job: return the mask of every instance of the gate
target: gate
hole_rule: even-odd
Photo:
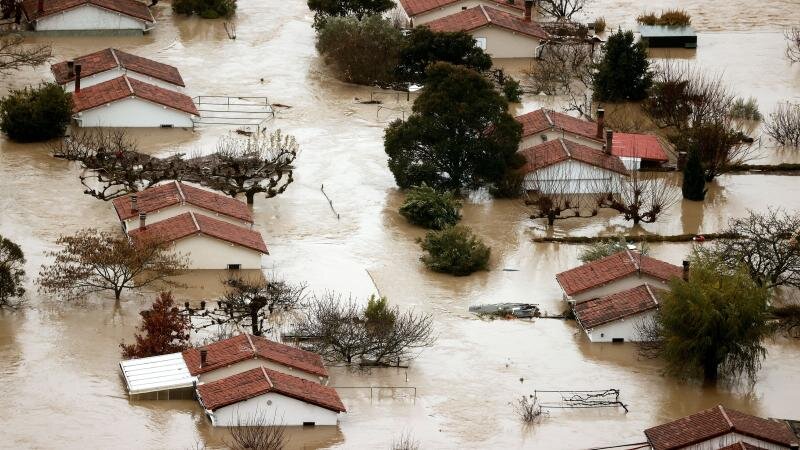
[[[252,126],[257,131],[261,131],[267,123],[275,118],[275,113],[267,97],[237,96],[198,96],[193,99],[200,115],[194,119],[195,126],[206,125],[224,125],[251,128]]]

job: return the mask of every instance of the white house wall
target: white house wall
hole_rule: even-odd
[[[124,70],[117,67],[110,70],[101,72],[88,76],[81,76],[81,88],[83,89],[124,75],[162,88],[178,92],[183,92],[183,87],[155,78],[130,70]],[[68,92],[74,92],[74,81],[70,81],[64,85],[64,89]]]
[[[227,269],[229,264],[240,264],[242,269],[261,269],[261,253],[250,248],[237,245],[201,234],[197,234],[179,240],[173,243],[173,250],[188,257],[188,268],[195,270],[211,269],[216,270]]]
[[[307,422],[312,422],[316,425],[337,425],[337,412],[333,411],[289,397],[271,392],[238,403],[217,409],[212,414],[212,422],[214,426],[234,426],[240,423],[257,418],[263,418],[271,422],[275,417],[275,422],[288,426],[300,426]]]
[[[634,274],[626,277],[621,278],[602,286],[582,292],[567,299],[579,303],[591,299],[606,296],[636,287],[642,284],[647,283],[656,288],[667,289],[669,284],[660,280],[645,274],[639,275]]]
[[[193,128],[191,114],[173,109],[138,98],[127,98],[81,112],[78,116],[78,122],[81,127],[159,127],[163,125],[170,125],[174,127]]]
[[[492,58],[533,58],[536,50],[540,43],[538,39],[503,28],[490,25],[474,30],[467,32],[478,40],[482,38],[486,41],[485,50]]]
[[[619,173],[597,167],[575,160],[567,160],[531,172],[525,175],[523,187],[529,191],[534,191],[546,194],[560,193],[567,194],[587,194],[594,193],[619,192],[621,175]]]
[[[695,444],[689,446],[681,447],[682,450],[717,450],[721,448],[741,442],[748,443],[767,450],[784,450],[790,448],[787,446],[773,443],[765,441],[745,435],[737,433],[727,433],[727,434],[705,441]]]
[[[637,329],[638,325],[645,321],[652,319],[655,314],[655,310],[650,310],[643,313],[631,316],[615,321],[604,324],[585,331],[588,337],[591,342],[613,342],[614,339],[622,339],[626,342],[638,342],[640,339],[640,334]]]
[[[494,1],[470,0],[465,0],[437,8],[417,15],[413,17],[413,25],[418,26],[449,15],[455,14],[463,10],[468,9],[482,5],[490,7],[510,13],[520,17],[524,17],[524,11],[515,8],[507,7]]]
[[[78,30],[145,30],[146,26],[146,22],[132,17],[87,4],[38,19],[35,27],[37,31]]]
[[[202,374],[198,376],[200,382],[207,383],[241,373],[251,369],[263,367],[310,381],[322,384],[322,377],[271,361],[260,358],[252,358]]]
[[[215,218],[219,220],[249,229],[251,228],[251,224],[247,222],[225,215],[203,209],[187,203],[182,205],[180,204],[174,205],[155,211],[147,212],[146,224],[151,224],[180,215],[187,212],[192,212]],[[139,219],[138,215],[125,221],[125,230],[130,231],[139,228]]]
[[[551,140],[562,138],[599,150],[603,150],[603,143],[588,139],[582,136],[567,132],[552,129],[526,136],[522,138],[519,148],[521,150],[532,147]]]

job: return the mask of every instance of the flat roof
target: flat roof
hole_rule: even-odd
[[[648,25],[639,25],[639,31],[642,37],[646,38],[653,37],[677,37],[696,36],[696,33],[692,27],[688,26],[677,26],[655,25],[652,26]]]
[[[130,395],[161,391],[181,388],[192,387],[198,379],[191,375],[181,353],[178,353],[121,361],[120,366]]]

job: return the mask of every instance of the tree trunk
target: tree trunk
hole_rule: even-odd
[[[245,194],[246,196],[248,206],[249,205],[253,205],[254,203],[254,197],[256,193],[254,192],[246,192]]]
[[[115,287],[114,290],[115,300],[119,301],[121,297],[122,288],[120,287]]]

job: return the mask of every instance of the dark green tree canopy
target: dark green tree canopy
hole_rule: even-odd
[[[404,202],[398,211],[412,223],[427,228],[439,230],[456,224],[461,218],[460,212],[461,204],[452,192],[446,191],[438,191],[430,186],[424,185],[412,187],[409,191]]]
[[[414,28],[406,38],[406,42],[400,53],[400,61],[397,68],[398,78],[407,82],[420,83],[425,82],[427,66],[435,62],[445,62],[456,65],[462,65],[477,71],[486,71],[493,65],[490,56],[477,46],[474,37],[464,32],[435,32],[426,27],[422,26]]]
[[[21,248],[14,242],[0,235],[0,308],[7,306],[16,307],[16,302],[11,300],[17,297],[24,296],[25,290],[22,284],[25,275],[24,266],[26,262]]]
[[[35,88],[27,87],[21,90],[13,90],[4,98],[0,99],[0,130],[7,134],[10,139],[20,142],[39,142],[63,136],[72,117],[72,105],[71,94],[67,93],[56,83],[47,83]]]
[[[696,149],[689,152],[689,154],[683,172],[683,180],[682,189],[683,197],[689,200],[696,201],[704,201],[707,190],[705,186],[705,175],[699,153]]]
[[[491,249],[483,243],[481,239],[476,236],[469,227],[462,225],[457,225],[437,231],[429,231],[424,238],[419,240],[420,246],[425,253],[420,259],[428,268],[437,272],[447,273],[458,276],[466,276],[476,271],[488,269]]]
[[[610,36],[604,47],[604,54],[602,60],[597,65],[593,84],[595,99],[602,101],[636,101],[644,99],[652,83],[652,75],[645,45],[641,42],[635,42],[633,32],[620,30]]]
[[[318,29],[322,28],[329,17],[342,16],[354,16],[358,19],[371,15],[379,15],[395,7],[394,1],[390,0],[308,0],[307,4],[310,10],[315,12],[314,26]]]
[[[406,188],[424,183],[437,189],[455,190],[492,184],[504,180],[507,174],[523,163],[516,151],[521,138],[521,126],[507,111],[507,102],[484,77],[470,69],[441,62],[430,65],[425,89],[414,102],[412,113],[405,122],[398,120],[389,125],[385,133],[385,150],[389,158],[389,166],[400,188]]]

